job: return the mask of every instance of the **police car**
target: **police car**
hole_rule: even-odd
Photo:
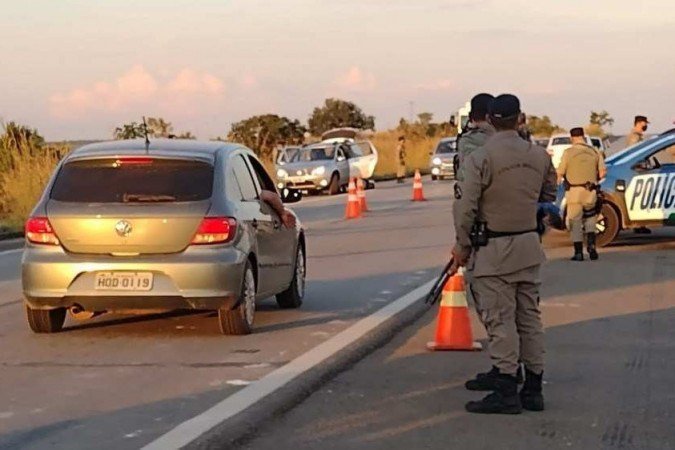
[[[597,245],[605,246],[612,242],[621,230],[648,227],[675,226],[675,128],[645,141],[638,143],[608,157],[605,162],[607,167],[607,175],[600,183],[604,196],[604,200],[597,224]],[[566,206],[564,198],[564,190],[560,188],[557,204],[560,209],[562,219],[560,223],[564,224]]]

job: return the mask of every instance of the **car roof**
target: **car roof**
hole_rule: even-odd
[[[121,154],[130,155],[142,155],[177,156],[214,160],[216,153],[222,150],[230,151],[243,147],[238,144],[219,141],[202,141],[183,139],[151,139],[146,151],[145,139],[135,139],[133,140],[123,140],[109,141],[86,145],[75,150],[68,155],[68,159],[79,158],[113,156]]]

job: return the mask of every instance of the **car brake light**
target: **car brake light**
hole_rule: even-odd
[[[143,157],[122,157],[124,158],[117,159],[114,165],[117,167],[124,165],[149,165],[153,163],[153,158]]]
[[[234,218],[222,217],[216,217],[214,218],[204,218],[199,227],[191,243],[193,245],[220,244],[229,242],[235,237],[237,223]]]
[[[49,221],[46,217],[32,217],[27,220],[25,227],[25,235],[27,240],[32,243],[36,244],[55,245],[59,245],[59,241]]]

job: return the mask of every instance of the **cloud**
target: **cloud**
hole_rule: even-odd
[[[353,92],[365,92],[375,90],[377,83],[375,76],[371,73],[363,70],[357,66],[351,66],[346,73],[340,75],[335,79],[334,84],[337,87],[343,90]]]
[[[50,112],[54,117],[62,119],[78,119],[93,113],[106,114],[124,113],[128,114],[146,111],[160,111],[182,115],[190,115],[206,102],[216,100],[224,96],[225,84],[218,78],[210,73],[188,68],[184,68],[173,75],[155,76],[141,65],[135,65],[112,81],[99,81],[64,92],[57,92],[49,97]]]
[[[415,89],[425,91],[449,91],[455,88],[455,84],[452,80],[448,79],[440,79],[427,82],[421,83],[414,86]]]

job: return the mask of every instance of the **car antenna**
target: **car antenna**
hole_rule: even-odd
[[[145,116],[142,117],[143,121],[143,126],[145,142],[145,149],[147,155],[149,153],[149,149],[150,141],[148,136],[148,132],[146,120]]]

